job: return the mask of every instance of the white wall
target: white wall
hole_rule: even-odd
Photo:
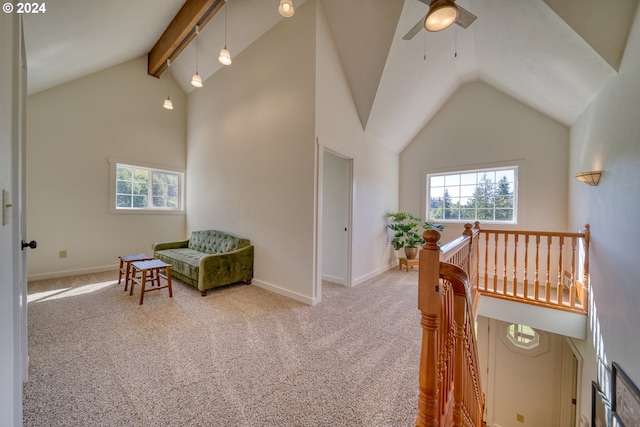
[[[480,81],[476,81],[462,86],[401,154],[400,165],[400,209],[420,216],[425,214],[422,175],[425,171],[436,171],[444,169],[522,160],[525,166],[519,170],[520,199],[518,225],[509,228],[537,230],[565,231],[567,226],[568,199],[567,180],[567,170],[569,143],[569,129],[559,123]],[[442,240],[446,242],[461,235],[463,229],[461,225],[447,225]]]
[[[603,169],[600,186],[590,187],[574,179],[570,180],[570,223],[574,228],[590,222],[592,235],[590,264],[591,282],[597,315],[591,325],[599,324],[609,368],[612,360],[618,362],[636,384],[640,386],[640,365],[637,360],[640,349],[640,311],[640,265],[638,261],[640,236],[637,214],[640,210],[640,122],[638,113],[640,104],[640,9],[638,9],[618,75],[614,77],[572,127],[569,170],[571,176],[582,171]],[[590,384],[596,377],[594,339],[592,334],[586,341],[577,343],[586,361],[582,384],[582,412],[587,415],[590,407]]]
[[[499,427],[559,426],[562,367],[563,336],[544,332],[548,347],[547,351],[534,355],[516,351],[508,342],[504,335],[509,324],[484,317],[478,317],[478,337],[482,384],[487,397],[487,425]],[[517,422],[517,414],[524,416],[524,422]]]
[[[231,65],[220,70],[205,82],[204,87],[189,94],[187,165],[188,188],[187,197],[187,227],[189,231],[213,228],[227,231],[249,238],[255,247],[254,284],[311,304],[313,296],[315,157],[316,153],[314,129],[315,107],[315,2],[309,1],[296,9],[295,19],[284,19],[236,57]]]
[[[399,156],[369,135],[364,132],[330,32],[325,21],[321,6],[318,13],[317,48],[316,132],[320,145],[353,159],[354,195],[352,265],[353,284],[357,284],[388,269],[393,262],[390,246],[385,227],[385,212],[397,211],[398,191]]]
[[[18,194],[17,169],[18,165],[17,140],[18,135],[19,87],[18,75],[20,68],[20,34],[21,28],[19,15],[2,13],[0,17],[0,96],[0,190],[9,191],[11,199],[7,202],[14,204],[9,210],[10,220],[7,225],[3,225],[0,219],[0,292],[0,382],[0,426],[18,426],[22,424],[22,389],[20,336],[21,332],[19,307],[20,303],[18,254],[19,250],[18,216],[17,199]]]
[[[167,74],[160,80],[146,75],[146,56],[136,59],[54,88],[29,96],[28,103],[27,158],[28,222],[31,238],[38,240],[38,248],[30,254],[29,275],[31,279],[68,275],[114,268],[119,255],[142,252],[150,253],[153,242],[185,238],[185,215],[109,214],[109,158],[113,157],[181,168],[186,167],[186,99],[179,87],[171,80],[171,95],[175,108],[172,112],[162,108],[162,103],[167,94]],[[67,259],[59,259],[60,250],[67,250]]]

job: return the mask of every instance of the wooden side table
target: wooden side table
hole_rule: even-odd
[[[125,280],[124,285],[124,291],[128,291],[128,286],[130,282],[131,276],[131,262],[151,260],[154,259],[147,254],[141,253],[140,254],[124,255],[119,257],[119,276],[117,285],[121,284],[122,277],[124,276]]]
[[[143,305],[144,293],[147,292],[168,288],[170,299],[172,296],[171,269],[172,265],[156,259],[153,259],[148,261],[142,261],[132,262],[132,273],[130,295],[132,295],[134,290],[134,285],[137,283],[141,285],[140,298],[139,304]],[[165,279],[166,285],[162,286],[161,283],[161,279]],[[165,275],[160,272],[161,268],[165,270]],[[147,288],[147,280],[152,287]]]
[[[399,259],[399,269],[401,270],[403,265],[406,267],[407,273],[411,267],[412,270],[414,266],[419,266],[419,259],[408,259],[403,257]]]

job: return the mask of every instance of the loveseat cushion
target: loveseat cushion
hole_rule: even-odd
[[[199,263],[204,253],[186,248],[180,248],[178,249],[168,249],[155,252],[155,257],[165,262],[172,264],[172,271],[180,274],[184,276],[192,278],[197,281],[198,275]]]
[[[228,233],[216,230],[202,230],[200,231],[193,231],[189,240],[188,248],[191,250],[209,254],[214,254],[230,252],[244,247],[250,245],[250,241]]]

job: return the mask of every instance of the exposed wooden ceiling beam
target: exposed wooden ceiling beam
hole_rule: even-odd
[[[174,61],[178,56],[195,37],[195,28],[197,24],[201,30],[225,3],[225,0],[187,0],[157,42],[148,55],[148,74],[159,78],[166,69],[168,59]]]

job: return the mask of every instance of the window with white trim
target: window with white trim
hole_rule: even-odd
[[[150,212],[183,212],[183,190],[184,172],[175,170],[169,170],[139,165],[116,162],[112,162],[112,210],[119,212],[135,212],[139,211]]]
[[[536,357],[549,351],[549,340],[548,335],[545,331],[538,330],[526,325],[515,323],[511,323],[499,322],[499,338],[505,344],[506,348],[513,352],[530,357]]]
[[[479,221],[486,223],[517,223],[517,189],[518,169],[517,165],[505,167],[427,174],[426,179],[427,202],[426,211],[428,220],[441,222],[452,221],[462,221],[466,222]]]

